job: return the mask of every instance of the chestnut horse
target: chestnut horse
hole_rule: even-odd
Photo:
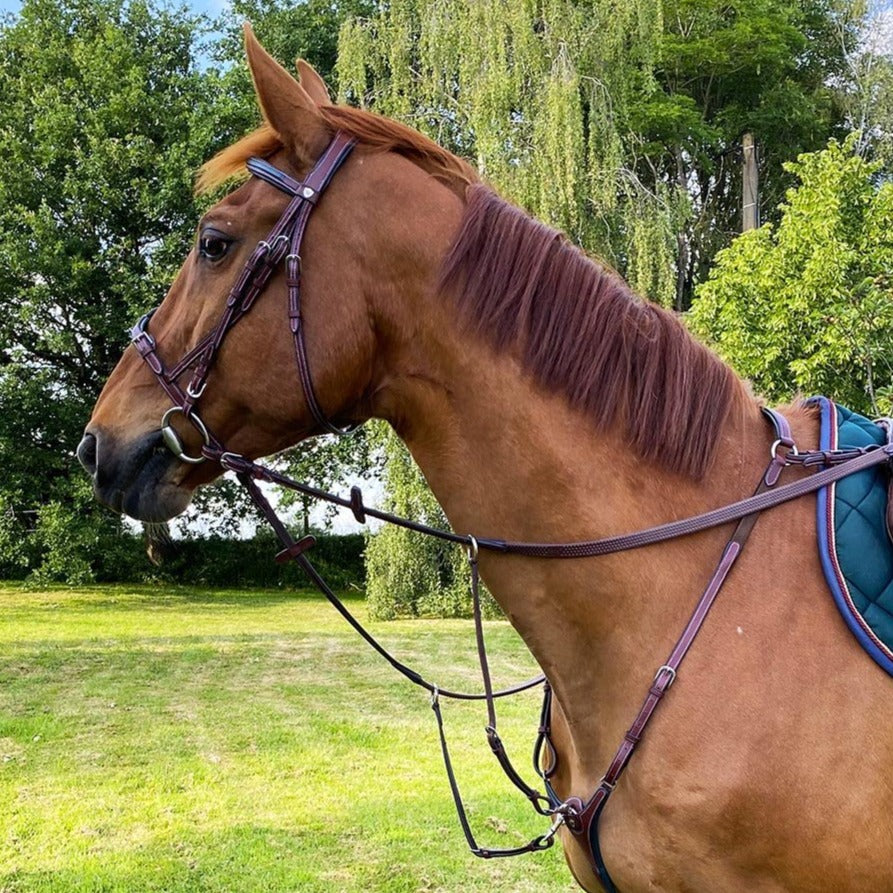
[[[248,156],[262,156],[299,179],[339,131],[358,143],[315,210],[302,247],[304,319],[309,366],[320,405],[337,424],[385,418],[408,445],[456,531],[515,540],[562,543],[624,533],[707,510],[750,494],[762,472],[773,437],[746,385],[663,310],[641,301],[616,277],[485,188],[471,167],[404,125],[356,109],[334,106],[317,74],[301,62],[299,83],[246,34],[248,56],[265,125],[206,164],[200,184],[208,189],[243,171]],[[614,881],[621,891],[893,891],[893,725],[884,721],[892,684],[850,636],[826,590],[817,556],[813,496],[774,509],[762,517],[601,821],[601,848]],[[715,529],[647,548],[598,558],[551,561],[481,552],[480,567],[486,582],[554,686],[553,733],[559,759],[554,786],[560,798],[591,795],[723,549],[728,529]],[[227,448],[253,458],[269,455],[320,432],[295,373],[294,349],[284,310],[286,277],[279,269],[244,320],[226,337],[199,404],[202,418]],[[132,347],[110,376],[78,450],[102,501],[137,518],[160,521],[183,511],[194,489],[222,473],[217,463],[184,464],[160,444],[159,421],[171,404]],[[280,217],[289,196],[253,177],[205,214],[196,244],[151,324],[162,357],[171,364],[210,331],[246,258]],[[586,890],[600,889],[587,855],[572,836],[561,833],[573,875]],[[807,406],[785,408],[799,445],[817,445],[817,418]],[[202,446],[192,427],[178,424],[188,451]]]

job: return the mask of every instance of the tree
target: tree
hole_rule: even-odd
[[[474,161],[485,176],[506,195],[625,272],[637,287],[661,301],[671,299],[675,285],[672,269],[678,215],[687,213],[662,183],[657,192],[645,188],[628,164],[623,141],[629,97],[657,89],[651,70],[661,31],[660,2],[642,0],[620,5],[609,2],[530,2],[526,0],[400,0],[384,4],[372,18],[348,21],[342,26],[337,67],[340,97],[408,122],[455,152]]]
[[[69,544],[83,525],[85,547],[99,530],[113,531],[120,522],[92,506],[73,453],[100,387],[125,346],[128,323],[160,300],[189,246],[198,212],[192,193],[193,170],[231,135],[220,124],[214,72],[201,72],[197,54],[208,23],[182,9],[162,7],[149,0],[26,0],[19,15],[0,26],[0,151],[0,290],[5,302],[0,324],[0,461],[3,465],[2,497],[7,519],[13,518],[20,535],[7,539],[6,562],[52,563],[55,576],[65,576],[64,567],[52,561],[53,539],[42,534],[70,527]],[[83,560],[68,562],[77,577],[85,576]]]
[[[245,65],[241,24],[250,20],[258,37],[270,53],[291,65],[298,57],[309,61],[327,83],[334,83],[339,28],[346,19],[371,15],[375,8],[375,0],[303,0],[297,3],[290,3],[283,0],[233,0],[231,12],[222,23],[223,35],[214,47],[214,56],[230,74],[234,83],[240,82],[243,86],[236,91],[251,103],[251,117],[256,116],[256,104],[250,84],[250,76]]]
[[[433,615],[445,617],[467,616],[471,610],[469,568],[464,550],[459,546],[392,525],[384,525],[380,531],[368,538],[365,553],[369,614],[378,619],[392,619],[396,617]],[[384,459],[384,479],[387,487],[386,510],[435,527],[446,528],[448,524],[443,512],[402,443],[382,423],[370,425],[370,435]],[[499,616],[495,600],[482,587],[482,607],[488,616]]]
[[[343,25],[337,67],[342,96],[414,124],[443,144],[472,159],[507,196],[554,225],[620,270],[638,291],[682,311],[716,251],[727,244],[737,230],[740,206],[738,147],[742,132],[752,131],[760,142],[764,207],[771,212],[790,183],[782,163],[825,144],[844,119],[833,82],[843,83],[845,50],[858,39],[862,0],[730,0],[643,0],[619,5],[605,0],[438,0],[392,0],[370,18]]]
[[[674,294],[675,230],[688,212],[672,184],[648,190],[626,162],[622,125],[631,96],[657,90],[651,71],[661,28],[659,1],[639,0],[627,4],[551,2],[531,3],[527,0],[441,0],[437,2],[391,1],[369,19],[348,21],[342,27],[337,66],[340,97],[407,121],[455,152],[474,160],[482,172],[505,194],[625,271],[639,289],[667,302]],[[371,539],[366,551],[369,606],[378,615],[468,612],[469,601],[462,551],[387,527]],[[393,433],[384,439],[386,485],[390,509],[440,525],[446,522],[419,471]]]
[[[842,82],[844,48],[855,41],[858,3],[851,0],[833,4],[827,0],[667,0],[663,6],[664,26],[657,49],[654,76],[659,89],[633,97],[629,109],[629,148],[637,175],[653,188],[674,182],[690,199],[690,213],[678,233],[677,277],[674,304],[678,311],[688,307],[695,285],[703,279],[717,251],[729,243],[740,228],[740,141],[743,133],[752,132],[758,143],[763,217],[770,220],[790,183],[783,164],[801,153],[821,148],[844,122],[839,93],[830,85]]]
[[[827,394],[870,416],[889,413],[893,388],[893,361],[889,358],[893,336],[893,182],[876,183],[877,163],[868,163],[856,150],[858,134],[841,144],[833,140],[825,150],[804,155],[786,168],[800,183],[789,191],[778,221],[741,235],[719,257],[708,281],[700,288],[689,319],[695,332],[712,340],[721,354],[771,400],[788,399],[797,392]]]
[[[836,12],[826,0],[664,0],[634,0],[624,4],[601,0],[390,0],[365,19],[348,20],[341,28],[337,66],[340,98],[404,120],[472,161],[500,191],[621,271],[636,290],[663,304],[683,308],[715,252],[730,240],[738,212],[738,167],[734,154],[743,129],[754,130],[763,145],[765,195],[781,197],[784,179],[782,161],[825,142],[840,118],[827,81],[842,70]],[[373,541],[368,549],[370,598],[402,586],[390,596],[400,610],[442,584],[442,559],[406,535],[386,532]],[[394,442],[387,443],[389,499],[427,511],[422,479]],[[396,579],[389,565],[410,568],[408,579]]]
[[[838,36],[845,64],[845,75],[839,86],[848,129],[859,134],[856,147],[860,154],[881,160],[887,173],[893,172],[893,20],[890,15],[890,6],[886,0],[864,0],[853,7],[844,7],[839,16]]]

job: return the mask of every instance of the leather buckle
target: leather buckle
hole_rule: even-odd
[[[275,559],[277,563],[283,564],[289,561],[297,558],[302,554],[315,546],[317,541],[315,537],[311,535],[307,535],[280,552],[276,554]]]

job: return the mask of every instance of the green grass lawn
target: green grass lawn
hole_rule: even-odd
[[[0,893],[39,891],[494,891],[575,891],[559,849],[511,860],[482,861],[469,854],[457,822],[440,760],[435,724],[425,693],[403,680],[366,647],[323,600],[306,593],[215,591],[143,587],[30,590],[0,584]],[[481,844],[513,847],[548,827],[503,778],[485,743],[483,705],[444,704],[459,779]],[[442,686],[479,688],[472,628],[467,621],[415,621],[371,625],[374,632],[402,658]],[[537,672],[524,647],[507,624],[493,621],[487,627],[497,685],[512,682]],[[507,746],[519,766],[527,769],[538,709],[538,693],[518,696],[499,715]],[[353,598],[350,605],[364,619],[363,601]]]

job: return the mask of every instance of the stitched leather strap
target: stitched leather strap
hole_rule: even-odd
[[[283,547],[276,557],[277,561],[294,561],[299,564],[311,580],[356,632],[395,669],[410,681],[431,693],[431,705],[435,714],[443,759],[458,818],[471,852],[482,858],[508,857],[551,848],[558,826],[556,822],[546,834],[537,836],[524,845],[507,849],[479,847],[472,831],[456,778],[446,738],[440,704],[441,697],[459,700],[486,700],[488,713],[487,736],[498,762],[509,779],[531,802],[541,815],[551,815],[549,798],[526,784],[511,764],[496,730],[495,699],[518,693],[541,683],[545,683],[544,704],[550,703],[550,690],[542,676],[500,691],[493,691],[484,641],[479,579],[476,558],[471,560],[473,612],[479,660],[484,681],[484,694],[468,694],[441,689],[395,658],[360,624],[312,565],[306,553],[316,542],[309,535],[296,543],[252,477],[241,472],[238,477],[255,505],[269,522]],[[549,733],[541,729],[541,738]]]
[[[566,821],[567,827],[575,837],[582,840],[594,870],[608,893],[617,893],[604,862],[598,840],[598,825],[603,809],[630,760],[659,704],[676,679],[681,664],[702,627],[713,604],[749,537],[760,515],[756,512],[742,517],[728,542],[718,564],[685,627],[665,663],[659,667],[642,705],[633,722],[625,734],[596,791],[585,804],[574,798],[573,813]],[[757,495],[771,489],[778,482],[779,460],[774,456],[756,489]]]
[[[640,548],[691,534],[739,520],[749,514],[758,513],[806,495],[850,475],[893,459],[893,443],[849,452],[845,461],[794,482],[765,491],[723,507],[698,515],[628,534],[572,543],[537,543],[510,541],[474,536],[479,548],[495,552],[553,559],[575,559],[592,557]],[[218,447],[210,446],[202,450],[206,457],[219,462],[227,469],[245,473],[256,479],[270,482],[323,501],[352,510],[360,504],[364,516],[380,520],[444,540],[470,545],[472,537],[420,523],[364,505],[361,497],[355,493],[348,499],[302,483],[259,463],[225,452]],[[787,460],[781,455],[766,471],[769,475],[774,465],[784,465]]]

